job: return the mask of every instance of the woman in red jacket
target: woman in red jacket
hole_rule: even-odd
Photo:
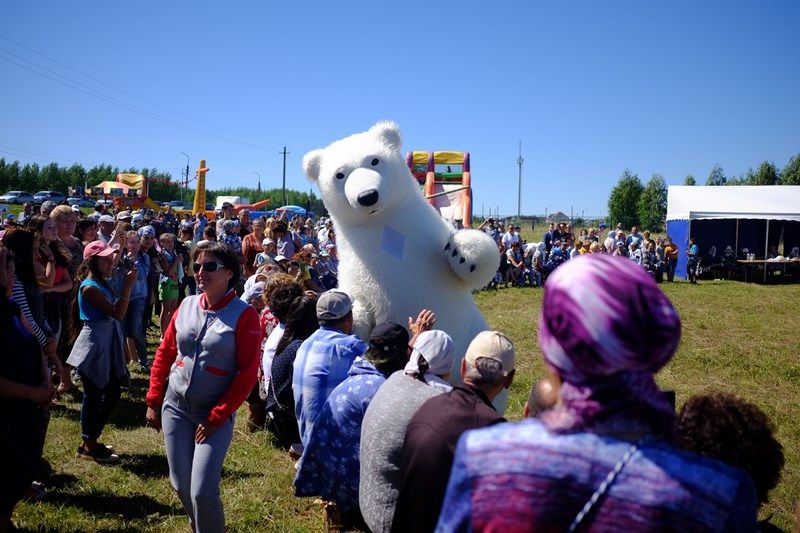
[[[153,363],[147,401],[147,424],[158,430],[163,428],[171,482],[178,494],[195,532],[224,532],[224,513],[219,494],[222,466],[233,435],[235,413],[255,384],[262,336],[258,314],[255,309],[237,298],[234,289],[241,276],[238,257],[228,246],[220,243],[198,246],[194,255],[195,272],[201,295],[186,297],[173,315]]]

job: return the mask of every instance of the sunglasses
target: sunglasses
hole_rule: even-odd
[[[204,263],[195,263],[195,267],[198,272],[201,268],[207,272],[214,272],[221,268],[224,268],[224,265],[222,263],[215,261],[208,261]]]

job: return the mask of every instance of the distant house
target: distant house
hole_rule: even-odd
[[[549,216],[547,222],[550,223],[571,223],[571,218],[563,213],[559,211]]]

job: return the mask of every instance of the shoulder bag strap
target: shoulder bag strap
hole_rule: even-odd
[[[608,490],[624,467],[630,460],[644,442],[646,438],[642,438],[636,443],[632,444],[617,462],[614,467],[608,474],[573,520],[568,529],[570,533],[576,531],[586,517],[592,510],[599,500]]]

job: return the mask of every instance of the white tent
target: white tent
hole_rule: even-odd
[[[789,242],[793,246],[800,242],[800,186],[669,186],[668,191],[667,220],[667,231],[679,245],[687,246],[689,237],[700,235],[701,240],[706,239],[706,244],[731,245],[738,252],[742,244],[758,254],[763,250],[763,258],[766,259],[770,242],[770,222],[781,235],[772,237],[772,245],[778,239],[785,237],[784,246]],[[682,272],[686,265],[686,257],[681,253],[678,262],[678,271]],[[760,234],[756,238],[754,232]],[[766,279],[766,267],[764,273]]]
[[[732,219],[800,220],[800,186],[669,186],[668,194],[667,220]]]

